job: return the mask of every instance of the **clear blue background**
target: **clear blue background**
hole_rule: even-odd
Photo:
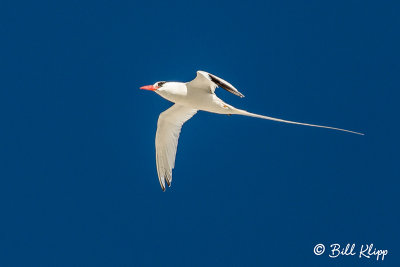
[[[399,266],[399,102],[399,5],[397,1],[246,1],[242,2],[188,1],[38,1],[26,2],[0,1],[0,123],[0,266],[280,266],[375,265],[377,260],[354,257],[329,258],[327,254],[315,256],[312,250],[317,243],[364,244],[374,243],[377,248],[390,250],[381,266]],[[247,97],[242,99],[217,88],[217,94],[232,105],[254,112],[286,119],[333,126],[364,132],[365,137],[322,129],[290,125],[239,116],[224,116],[200,112],[183,126],[172,187],[162,193],[156,174],[154,141],[158,114],[172,105],[152,92],[138,90],[140,86],[161,80],[190,81],[200,68],[230,81]]]

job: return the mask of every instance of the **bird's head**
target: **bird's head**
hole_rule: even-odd
[[[162,87],[163,87],[164,84],[166,84],[166,81],[159,81],[152,85],[149,85],[140,87],[140,89],[146,90],[155,91]]]

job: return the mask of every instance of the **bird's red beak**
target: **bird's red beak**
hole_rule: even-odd
[[[153,91],[157,90],[157,87],[155,87],[152,85],[146,85],[148,86],[144,86],[140,87],[140,89]]]

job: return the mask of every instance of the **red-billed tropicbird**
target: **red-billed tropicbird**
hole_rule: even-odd
[[[271,117],[251,113],[244,110],[238,109],[226,103],[216,96],[215,89],[220,87],[240,97],[245,97],[236,88],[226,81],[212,74],[202,71],[197,71],[197,75],[195,79],[189,82],[171,82],[159,81],[154,84],[141,87],[141,89],[154,91],[162,97],[176,104],[160,114],[158,121],[155,144],[156,148],[156,162],[159,181],[163,191],[165,191],[165,180],[170,187],[172,180],[172,170],[174,167],[178,141],[179,135],[183,124],[193,116],[199,110],[220,114],[225,114],[229,115],[233,114],[249,116],[281,122],[336,130],[363,135],[362,133],[332,127],[289,121]]]

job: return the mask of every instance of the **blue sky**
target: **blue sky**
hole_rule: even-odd
[[[2,1],[0,11],[1,30],[0,75],[1,126],[0,137],[0,266],[323,266],[332,265],[351,266],[375,263],[375,260],[344,256],[332,260],[328,255],[315,256],[312,251],[316,244],[373,244],[390,252],[381,265],[398,265],[399,142],[398,138],[399,60],[399,4],[394,1],[257,1],[253,2],[211,1],[106,1],[26,2]],[[326,125],[364,132],[365,137],[322,129],[290,125],[239,116],[224,116],[200,112],[184,125],[179,143],[172,188],[162,193],[156,174],[154,141],[158,115],[172,104],[153,93],[139,90],[140,86],[160,81],[190,81],[198,70],[204,70],[228,80],[245,95],[243,99],[217,88],[217,94],[230,104],[249,111],[290,120]]]

